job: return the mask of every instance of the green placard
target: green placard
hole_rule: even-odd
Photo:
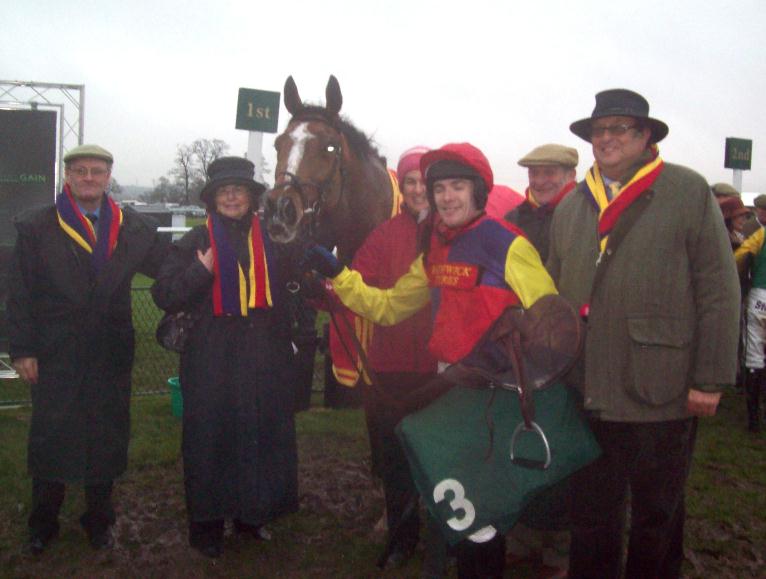
[[[730,169],[751,170],[752,146],[752,140],[735,138],[726,138],[725,155],[725,162],[724,167]]]
[[[279,107],[280,103],[280,92],[275,92],[244,88],[240,88],[238,98],[237,113],[235,129],[273,133],[277,133]]]

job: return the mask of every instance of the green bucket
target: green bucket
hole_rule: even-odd
[[[171,405],[173,417],[181,418],[183,413],[183,398],[180,386],[180,382],[178,377],[170,377],[168,381],[171,397]]]

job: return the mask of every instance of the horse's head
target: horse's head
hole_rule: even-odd
[[[339,128],[339,112],[343,101],[338,81],[331,75],[326,88],[326,103],[324,107],[303,105],[292,77],[288,77],[284,89],[284,102],[292,117],[285,131],[276,138],[277,161],[274,188],[265,195],[265,218],[270,237],[276,242],[287,243],[297,238],[302,230],[315,225],[320,214],[338,203],[343,185],[344,155],[348,155],[346,139]]]

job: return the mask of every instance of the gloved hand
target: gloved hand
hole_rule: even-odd
[[[344,267],[332,253],[324,247],[320,245],[313,245],[306,250],[300,264],[302,271],[306,271],[313,270],[328,278],[334,278],[342,271]]]

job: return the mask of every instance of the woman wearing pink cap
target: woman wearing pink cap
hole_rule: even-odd
[[[387,516],[389,554],[383,563],[387,568],[400,566],[412,555],[418,542],[419,530],[417,495],[405,455],[394,432],[395,425],[403,418],[401,409],[393,405],[392,401],[401,400],[410,392],[426,384],[436,373],[436,361],[427,349],[427,338],[430,332],[430,310],[424,308],[410,318],[394,326],[375,326],[367,358],[375,375],[375,387],[364,389],[364,401],[374,469],[383,482]],[[378,226],[356,253],[352,266],[368,285],[384,289],[392,287],[398,278],[405,274],[418,253],[418,230],[430,211],[425,184],[420,171],[420,158],[431,149],[419,146],[407,150],[400,157],[397,168],[397,177],[403,200],[400,214]],[[382,390],[386,396],[376,395],[376,388]]]

